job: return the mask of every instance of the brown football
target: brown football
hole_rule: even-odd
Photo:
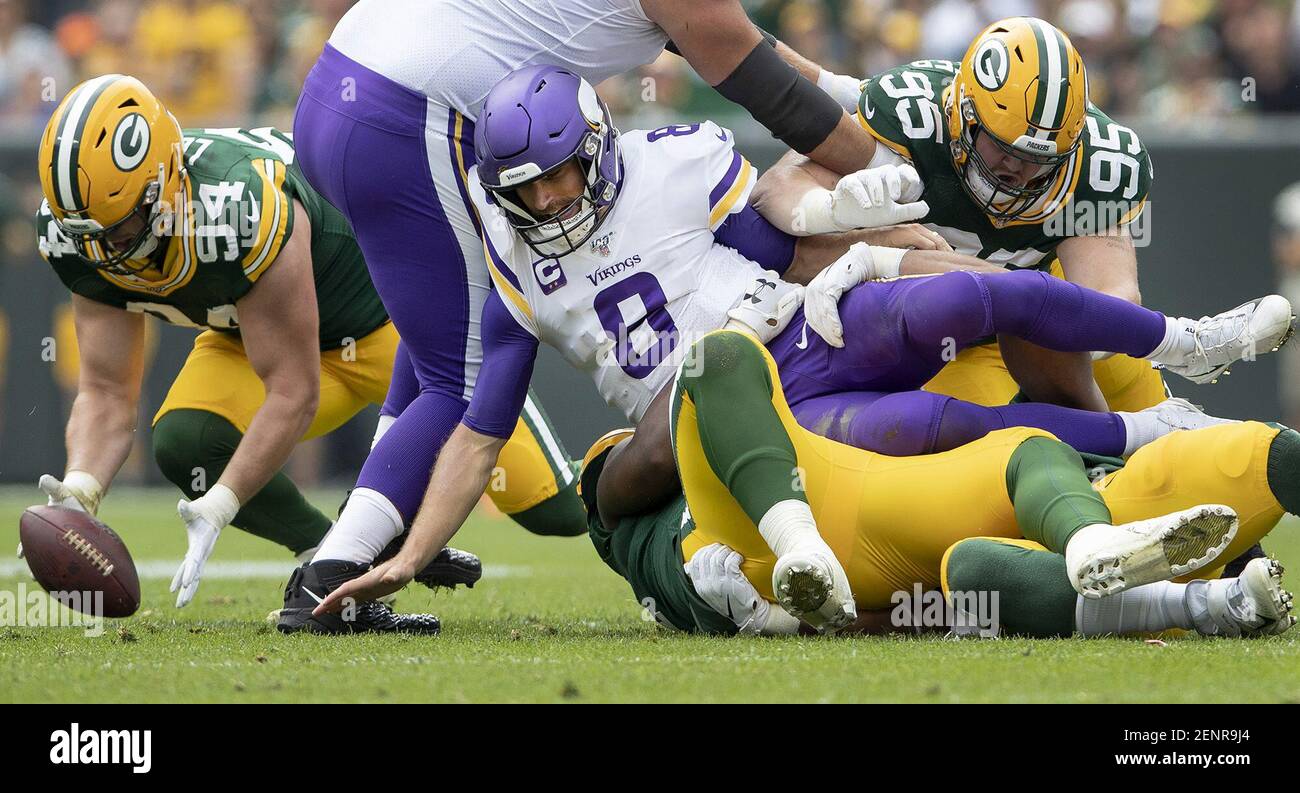
[[[135,565],[123,541],[112,529],[92,516],[78,510],[55,506],[33,506],[24,511],[20,520],[20,538],[25,559],[37,582],[49,593],[102,593],[103,617],[126,617],[134,613],[140,605],[140,585]],[[91,613],[95,598],[74,597],[62,600],[67,605]]]

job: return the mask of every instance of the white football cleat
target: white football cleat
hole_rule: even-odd
[[[1281,563],[1274,559],[1256,558],[1247,563],[1239,577],[1206,581],[1195,581],[1189,584],[1189,596],[1193,585],[1203,586],[1203,596],[1193,595],[1185,600],[1197,632],[1205,636],[1240,637],[1275,635],[1284,633],[1297,621],[1290,613],[1292,606],[1292,594],[1282,588],[1281,581],[1283,570]]]
[[[1198,406],[1185,399],[1174,397],[1170,397],[1160,403],[1138,412],[1153,415],[1160,426],[1162,436],[1175,431],[1193,430],[1225,424],[1240,423],[1236,420],[1220,418],[1208,415]]]
[[[832,632],[847,626],[857,618],[856,607],[846,574],[839,562],[827,546],[822,548],[806,547],[786,554],[777,560],[773,573],[773,591],[780,605],[790,614],[801,619],[823,632]]]
[[[1240,360],[1252,360],[1259,354],[1275,351],[1291,337],[1295,316],[1290,301],[1279,295],[1268,295],[1212,317],[1203,317],[1199,320],[1182,319],[1184,330],[1195,336],[1195,348],[1191,353],[1169,356],[1175,360],[1159,360],[1160,367],[1199,384],[1216,382],[1219,377],[1227,373],[1230,366]]]
[[[1247,564],[1237,579],[1246,604],[1254,616],[1246,615],[1241,624],[1243,635],[1277,635],[1285,632],[1296,623],[1296,618],[1290,613],[1293,607],[1293,594],[1282,588],[1283,566],[1277,559],[1257,558]],[[1217,611],[1216,598],[1211,595],[1210,602],[1211,613]]]
[[[1099,598],[1153,582],[1171,579],[1201,569],[1219,557],[1236,535],[1239,520],[1234,510],[1226,505],[1206,504],[1155,518],[1118,525],[1096,524],[1082,528],[1073,535],[1065,550],[1068,574],[1076,591],[1085,598]]]

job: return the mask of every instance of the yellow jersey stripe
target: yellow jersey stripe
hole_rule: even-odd
[[[870,134],[880,142],[884,144],[898,154],[910,161],[911,159],[911,154],[906,148],[894,142],[876,131],[872,127],[859,110],[855,113],[855,117],[859,124]]]
[[[282,187],[287,172],[283,162],[268,159],[255,161],[252,165],[262,178],[262,212],[257,239],[261,246],[255,244],[253,249],[245,260],[243,270],[248,279],[255,282],[278,255],[284,243],[290,209],[287,196]]]
[[[712,210],[710,214],[709,223],[710,227],[715,227],[729,214],[747,187],[752,176],[753,169],[748,160],[742,156],[740,170],[732,186]]]

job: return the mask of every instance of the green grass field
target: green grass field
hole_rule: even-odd
[[[176,610],[166,587],[185,546],[172,491],[123,491],[110,497],[101,515],[124,536],[141,571],[144,603],[135,617],[109,622],[103,634],[92,638],[79,628],[0,627],[0,702],[442,702],[773,701],[1040,702],[1300,702],[1300,630],[1280,638],[1247,641],[1180,639],[1159,647],[1139,640],[955,641],[933,638],[720,639],[674,635],[644,620],[628,586],[600,563],[586,538],[553,539],[533,537],[504,519],[478,514],[454,543],[483,557],[486,576],[474,589],[436,595],[414,586],[400,594],[399,610],[433,610],[445,625],[439,637],[367,636],[346,637],[280,636],[264,617],[280,603],[284,577],[294,564],[283,550],[230,528],[223,534],[198,595],[189,608]],[[36,489],[0,488],[0,590],[34,587],[23,562],[13,558],[19,514]],[[1270,537],[1269,550],[1291,564],[1289,586],[1300,589],[1300,525],[1288,522]],[[339,493],[319,497],[321,508],[333,508]]]

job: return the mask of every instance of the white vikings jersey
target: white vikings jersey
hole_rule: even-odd
[[[550,63],[570,69],[594,85],[610,77],[651,62],[661,54],[668,39],[664,31],[645,15],[638,0],[360,0],[340,20],[328,42],[343,55],[390,79],[475,120],[488,91],[509,73],[522,67]]]
[[[731,213],[744,209],[757,172],[733,147],[732,133],[711,122],[624,133],[619,137],[624,168],[621,192],[609,213],[583,248],[557,259],[541,257],[526,245],[496,208],[488,204],[477,178],[471,178],[470,192],[482,218],[487,241],[489,271],[505,305],[514,320],[535,337],[557,349],[574,367],[590,373],[604,399],[636,423],[654,397],[674,377],[675,368],[693,340],[726,324],[728,310],[735,306],[762,270],[758,264],[715,242],[713,233]]]

